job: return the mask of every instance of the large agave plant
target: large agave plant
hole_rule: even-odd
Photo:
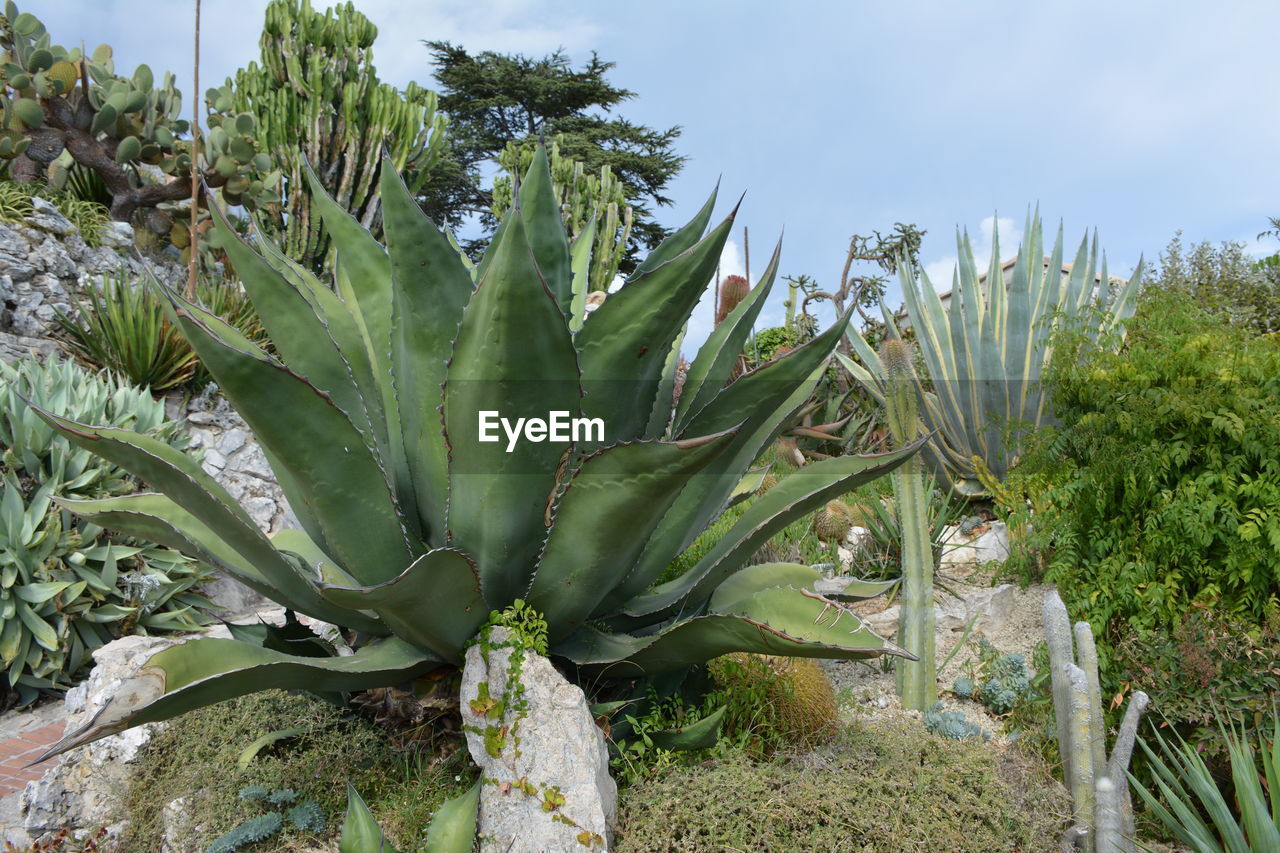
[[[1007,288],[996,238],[985,281],[981,283],[968,234],[957,234],[958,259],[949,302],[945,307],[928,275],[904,262],[899,264],[899,277],[911,326],[922,353],[927,374],[917,381],[925,425],[937,434],[925,453],[938,477],[960,496],[984,496],[979,466],[1001,481],[1018,454],[1018,432],[1053,421],[1039,377],[1051,354],[1048,340],[1056,324],[1087,324],[1095,335],[1114,329],[1133,312],[1143,275],[1143,264],[1113,292],[1104,255],[1099,255],[1097,236],[1082,239],[1069,273],[1063,274],[1063,233],[1060,225],[1051,256],[1043,256],[1042,224],[1038,214],[1029,216]],[[883,404],[883,366],[874,348],[854,330],[848,338],[861,363],[839,353],[839,361]],[[885,318],[892,335],[898,336],[894,318],[886,311]]]
[[[140,434],[44,417],[75,441],[134,472],[158,492],[66,504],[100,524],[146,535],[219,567],[292,610],[342,626],[356,651],[331,658],[284,653],[272,639],[242,631],[238,639],[196,639],[154,654],[134,685],[51,751],[266,687],[348,691],[398,683],[445,663],[455,664],[490,612],[523,599],[549,623],[550,654],[595,677],[637,677],[679,668],[732,651],[852,658],[906,653],[877,636],[840,601],[811,591],[817,572],[799,564],[744,565],[772,534],[830,499],[891,469],[917,448],[877,456],[836,458],[807,466],[757,499],[717,546],[681,578],[655,586],[664,569],[738,496],[749,466],[808,397],[844,328],[844,318],[806,345],[725,385],[774,279],[777,252],[762,282],[705,343],[690,368],[677,406],[672,397],[681,331],[714,271],[732,218],[702,237],[714,200],[643,262],[625,285],[590,315],[582,314],[589,244],[567,244],[544,155],[539,151],[510,213],[475,270],[423,214],[389,165],[382,169],[385,249],[313,183],[320,212],[337,248],[336,294],[268,244],[255,252],[222,223],[220,237],[277,349],[277,359],[215,316],[170,291],[176,318],[207,368],[255,432],[303,528],[267,537],[193,458]],[[481,440],[478,427],[482,411],[513,420],[557,412],[604,421],[604,435],[580,435],[576,442]],[[853,583],[844,595],[861,598],[884,591],[889,584]]]

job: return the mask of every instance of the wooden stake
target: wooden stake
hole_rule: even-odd
[[[198,263],[198,247],[197,218],[199,191],[199,104],[200,20],[201,0],[195,0],[195,27],[193,81],[194,94],[193,99],[191,166],[191,194],[189,256],[188,266],[187,297],[194,300],[196,295]]]

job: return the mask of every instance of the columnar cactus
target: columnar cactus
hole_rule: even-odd
[[[633,211],[626,201],[624,186],[608,165],[602,166],[598,173],[588,174],[583,163],[560,154],[558,142],[553,140],[547,148],[555,196],[558,201],[564,226],[571,244],[578,246],[581,241],[587,244],[574,253],[582,256],[590,247],[590,264],[584,264],[587,278],[586,292],[604,292],[612,285],[625,255],[633,224]],[[520,143],[510,143],[497,160],[506,173],[494,179],[492,213],[501,221],[513,205],[516,177],[528,171],[535,155],[535,147],[530,139]]]
[[[41,21],[9,0],[0,21],[0,157],[10,160],[10,175],[20,181],[47,179],[55,186],[65,181],[74,163],[98,173],[111,197],[111,215],[118,220],[128,220],[139,208],[152,208],[190,197],[193,154],[189,122],[179,117],[182,99],[169,72],[157,88],[151,68],[142,64],[128,77],[115,74],[111,47],[102,44],[86,57],[80,49],[55,46]],[[275,199],[272,189],[279,179],[269,158],[260,153],[254,139],[257,124],[251,115],[232,113],[230,103],[216,97],[210,99],[209,132],[196,146],[200,173],[206,187],[222,189],[228,202],[252,208]],[[172,226],[172,219],[164,215],[151,218],[154,229],[164,233]],[[156,167],[164,177],[156,179],[144,166]]]
[[[922,460],[917,456],[908,460],[894,474],[894,492],[899,511],[902,540],[902,583],[898,643],[917,657],[919,661],[904,661],[896,663],[896,687],[904,707],[923,712],[937,700],[933,593],[934,559],[928,514],[928,487]],[[895,447],[905,447],[918,440],[921,429],[910,348],[900,339],[888,339],[881,347],[880,360],[884,367],[885,397],[888,425]]]
[[[1074,645],[1067,611],[1058,593],[1051,589],[1044,598],[1043,620],[1050,657],[1052,691],[1064,777],[1073,799],[1075,824],[1071,833],[1077,845],[1088,853],[1131,853],[1134,849],[1134,820],[1127,779],[1127,770],[1135,741],[1137,725],[1150,700],[1142,690],[1132,694],[1109,760],[1105,753],[1106,726],[1102,708],[1095,641],[1089,623],[1081,621],[1074,625]]]
[[[436,111],[437,95],[411,82],[402,92],[379,80],[372,62],[372,47],[378,28],[348,2],[319,14],[307,0],[274,0],[267,7],[261,40],[261,65],[252,62],[218,91],[234,108],[254,114],[258,121],[255,138],[284,175],[284,202],[270,207],[267,230],[288,256],[316,270],[326,265],[330,241],[303,174],[302,155],[311,164],[326,191],[376,237],[382,233],[377,181],[383,148],[412,193],[417,192],[445,153],[447,118]]]

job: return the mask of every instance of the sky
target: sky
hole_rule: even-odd
[[[1153,262],[1178,229],[1188,241],[1244,241],[1258,255],[1280,249],[1274,240],[1257,240],[1271,216],[1280,216],[1280,63],[1274,60],[1274,34],[1280,31],[1280,2],[1145,2],[928,0],[756,2],[752,0],[355,0],[380,29],[373,53],[380,77],[394,84],[434,84],[425,39],[447,39],[473,52],[488,50],[541,56],[562,47],[577,66],[595,53],[616,64],[608,79],[638,94],[615,113],[650,127],[683,127],[675,148],[689,160],[667,191],[676,204],[656,211],[662,224],[677,227],[693,215],[719,179],[721,216],[746,192],[721,273],[742,272],[744,227],[749,228],[752,276],[758,276],[785,227],[780,275],[807,274],[826,287],[837,283],[851,234],[890,231],[899,220],[927,230],[920,259],[940,289],[949,287],[957,228],[968,228],[981,266],[998,231],[1003,258],[1013,257],[1028,208],[1037,205],[1050,232],[1062,222],[1070,252],[1088,229],[1097,228],[1113,274],[1128,275],[1141,257]],[[146,61],[156,73],[172,69],[189,98],[194,4],[162,0],[46,0],[18,3],[44,20],[57,44],[112,44],[119,72]],[[265,0],[203,0],[201,87],[217,84],[256,56]],[[703,299],[687,339],[700,342],[710,328],[710,299]],[[785,287],[776,287],[758,326],[779,324]]]

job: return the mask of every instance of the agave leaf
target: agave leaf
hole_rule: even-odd
[[[825,360],[838,342],[843,320],[796,350],[739,378],[690,420],[683,433],[689,436],[713,433],[741,423],[735,445],[719,467],[720,475],[698,477],[687,487],[652,537],[637,567],[607,600],[607,609],[616,609],[644,589],[722,512],[745,473],[805,402],[820,378]],[[732,420],[736,415],[745,418],[745,422]]]
[[[338,263],[342,270],[339,292],[346,301],[364,338],[378,387],[389,386],[392,300],[389,260],[384,247],[339,204],[332,198],[304,159],[303,171],[312,193],[313,202],[324,223],[338,252]]]
[[[294,554],[307,568],[307,577],[326,583],[338,585],[355,586],[359,585],[357,580],[333,561],[314,540],[301,529],[283,528],[270,535],[270,540],[277,550]]]
[[[277,553],[271,564],[272,572],[269,576],[251,563],[208,526],[164,494],[137,493],[113,498],[80,500],[60,499],[59,504],[86,519],[105,528],[119,530],[173,548],[226,571],[254,590],[288,608],[327,621],[377,635],[388,633],[377,619],[337,607],[324,600],[312,583],[283,556]]]
[[[827,329],[786,356],[767,363],[744,375],[722,390],[704,407],[688,416],[680,435],[704,435],[723,430],[740,423],[752,424],[771,419],[779,405],[790,396],[794,388],[798,385],[829,357],[843,334],[850,315],[846,313]]]
[[[369,422],[364,400],[355,383],[351,369],[329,333],[328,327],[302,292],[252,249],[236,234],[217,205],[212,205],[214,220],[221,247],[231,260],[259,317],[278,351],[294,371],[306,377],[309,383],[330,396],[358,427],[369,431]]]
[[[718,739],[723,718],[727,710],[727,706],[722,706],[700,720],[685,726],[651,732],[647,734],[656,748],[674,751],[705,749],[714,746]]]
[[[586,317],[586,299],[589,287],[590,267],[596,230],[596,221],[593,217],[588,222],[585,229],[574,241],[570,248],[570,257],[572,281],[572,296],[569,314],[569,324],[571,332],[575,334],[581,330]]]
[[[294,656],[231,639],[207,638],[191,640],[158,652],[83,726],[64,736],[37,759],[37,763],[75,747],[137,725],[165,720],[213,703],[267,689],[349,692],[400,682],[441,663],[429,654],[392,636],[364,645],[348,656],[325,658]]]
[[[526,600],[547,619],[553,641],[579,627],[608,593],[621,567],[633,565],[648,536],[674,501],[685,483],[718,457],[732,443],[732,432],[693,441],[633,443],[613,446],[589,456],[574,473],[555,508],[553,523]],[[622,537],[609,519],[625,519],[628,534]]]
[[[714,328],[689,368],[677,410],[673,432],[681,434],[691,414],[699,412],[721,392],[727,382],[770,292],[776,276],[782,244],[780,239],[761,280],[721,323]]]
[[[449,532],[453,539],[466,543],[479,568],[485,598],[491,608],[502,608],[528,588],[546,526],[543,515],[556,487],[557,472],[568,447],[550,442],[517,441],[509,453],[507,437],[498,429],[499,441],[481,442],[478,420],[482,411],[508,418],[546,418],[550,412],[566,412],[569,419],[578,417],[580,394],[576,356],[564,315],[536,268],[520,217],[508,217],[488,251],[480,283],[466,308],[447,375],[445,390],[445,426],[450,455]]]
[[[589,669],[614,677],[643,677],[691,665],[725,654],[741,651],[782,656],[857,659],[885,654],[914,659],[908,652],[879,637],[847,606],[807,591],[786,586],[764,589],[730,604],[726,610],[672,623],[657,632],[643,636],[607,634],[592,627],[583,627],[551,650]]]
[[[339,853],[400,853],[388,841],[362,798],[352,785],[347,784],[348,806],[339,841]]]
[[[650,439],[667,437],[673,416],[675,387],[681,356],[681,348],[688,331],[687,323],[673,342],[664,365],[656,396],[644,435]]]
[[[304,158],[303,171],[311,189],[313,204],[323,220],[337,253],[335,276],[338,291],[346,304],[364,341],[376,391],[369,401],[374,404],[380,403],[386,427],[386,440],[390,458],[384,461],[392,473],[405,469],[404,448],[398,402],[392,380],[391,352],[392,348],[392,289],[390,265],[386,250],[345,208],[330,197]],[[417,528],[416,499],[411,489],[398,496]]]
[[[769,473],[769,465],[751,469],[746,474],[733,489],[729,497],[727,506],[733,506],[754,495],[763,485],[765,480]]]
[[[606,441],[613,443],[640,438],[648,426],[671,347],[701,297],[715,269],[733,223],[733,214],[698,244],[664,264],[632,277],[622,289],[610,295],[587,319],[576,339],[581,358],[585,416],[603,418],[607,426]],[[694,434],[707,434],[721,430],[708,430]]]
[[[710,221],[717,197],[719,185],[717,181],[717,186],[699,211],[687,224],[668,237],[642,261],[628,279],[628,283],[637,279],[672,259],[684,253],[696,245],[701,240]]]
[[[291,563],[281,555],[238,503],[190,456],[155,438],[116,428],[87,426],[57,416],[33,406],[33,410],[61,435],[132,473],[164,493],[227,546],[243,557],[240,566],[249,567],[288,601],[299,602],[298,610],[309,613],[313,611],[300,602],[323,603]],[[191,538],[178,529],[177,534]]]
[[[427,829],[425,853],[470,853],[475,842],[480,794],[482,782],[477,781],[466,793],[448,800],[438,808]]]
[[[473,563],[462,552],[451,549],[436,549],[418,558],[396,578],[375,586],[350,587],[328,584],[321,584],[321,594],[334,604],[355,610],[367,609],[377,612],[395,634],[411,644],[431,649],[444,661],[457,663],[461,661],[463,647],[473,637],[488,615],[481,596],[479,576]]]
[[[397,484],[398,495],[409,489],[415,491],[421,524],[432,545],[440,548],[445,542],[445,515],[448,498],[447,452],[439,406],[448,363],[461,316],[474,287],[469,273],[446,238],[423,213],[389,163],[384,161],[381,175],[383,219],[388,241],[394,306],[392,365],[396,391],[400,402],[408,481]]]
[[[280,363],[233,347],[180,307],[177,315],[189,340],[226,394],[232,399],[263,447],[272,456],[274,471],[287,471],[321,525],[331,554],[345,569],[365,583],[377,583],[394,577],[413,558],[387,477],[363,436],[329,398]],[[327,455],[317,454],[316,448],[331,448]]]
[[[720,514],[746,472],[759,456],[762,449],[775,439],[788,421],[807,401],[825,368],[820,366],[794,388],[791,394],[774,413],[772,418],[758,418],[756,424],[742,425],[732,446],[716,465],[721,474],[705,473],[688,484],[650,537],[642,556],[625,580],[606,599],[599,610],[606,613],[616,613],[634,597],[648,588],[676,556],[686,549]]]
[[[559,205],[555,195],[546,148],[541,143],[536,146],[532,162],[519,189],[519,202],[516,212],[520,217],[539,272],[566,317],[570,316],[573,298],[571,260]]]
[[[716,588],[708,602],[708,609],[713,612],[724,612],[740,601],[764,589],[780,586],[790,586],[800,589],[811,588],[814,583],[822,578],[822,572],[807,565],[775,562],[751,565],[739,570],[724,581]]]
[[[315,312],[323,321],[330,335],[350,368],[356,385],[378,439],[378,447],[388,446],[387,423],[379,403],[381,396],[362,334],[348,305],[327,286],[319,281],[310,271],[302,267],[282,253],[274,244],[259,235],[257,247],[261,257],[295,287],[311,304]]]
[[[922,445],[923,439],[902,449],[877,455],[837,457],[816,462],[792,473],[755,501],[700,561],[683,576],[658,587],[653,593],[637,597],[624,609],[627,614],[637,616],[659,613],[668,614],[687,599],[695,603],[708,597],[713,590],[737,570],[770,538],[793,521],[815,510],[833,498],[891,471],[915,453]]]

